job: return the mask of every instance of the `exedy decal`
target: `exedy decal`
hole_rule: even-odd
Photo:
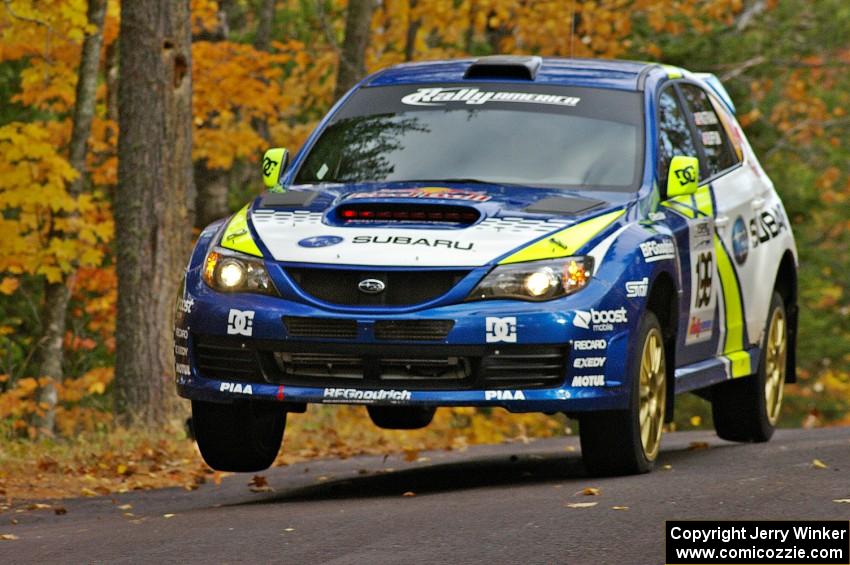
[[[498,102],[539,104],[572,107],[576,106],[580,101],[579,97],[530,92],[492,91],[483,91],[477,88],[449,87],[428,87],[420,88],[415,92],[404,96],[401,100],[403,104],[418,106],[440,106],[449,103],[463,103],[469,105],[480,105],[490,102]]]
[[[473,250],[474,242],[462,242],[451,240],[407,237],[405,236],[356,236],[351,240],[355,244],[389,244],[400,245],[421,246],[439,248],[455,249],[465,251]]]
[[[488,201],[492,198],[485,193],[460,189],[456,189],[441,187],[424,187],[420,188],[400,189],[381,189],[373,191],[363,192],[356,192],[347,196],[345,200],[358,199],[367,199],[400,198],[423,199],[435,199],[454,200],[478,202],[484,202]]]

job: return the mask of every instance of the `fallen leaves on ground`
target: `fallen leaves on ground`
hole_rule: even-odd
[[[415,497],[416,495],[416,493],[412,491],[405,491],[402,496],[407,497]]]
[[[833,499],[833,502],[836,503],[850,504],[850,498],[847,498],[843,499]]]
[[[590,508],[595,506],[599,503],[595,502],[587,502],[585,503],[570,503],[566,504],[567,507],[572,508],[581,509],[586,508]]]
[[[92,497],[175,486],[192,492],[205,482],[217,486],[230,474],[211,470],[204,463],[194,442],[186,438],[181,427],[156,432],[115,429],[79,434],[72,438],[54,438],[41,441],[16,440],[5,443],[0,458],[0,496],[26,501],[85,496]],[[566,418],[532,414],[513,415],[503,410],[481,410],[470,408],[446,408],[438,410],[431,426],[422,430],[382,431],[369,423],[365,408],[356,406],[334,407],[311,405],[306,414],[290,420],[284,445],[275,463],[279,466],[321,458],[345,458],[361,455],[383,455],[385,464],[392,455],[400,455],[408,462],[428,463],[428,459],[420,454],[427,450],[462,451],[473,444],[491,444],[531,437],[542,438],[560,436],[565,433]],[[255,489],[265,489],[268,485],[248,485]],[[575,451],[575,446],[566,446],[565,451]]]
[[[265,476],[259,475],[254,475],[252,479],[247,483],[251,492],[259,493],[266,492],[273,492],[274,489],[269,485],[267,480]]]
[[[695,441],[690,443],[688,449],[692,451],[699,450],[709,449],[710,446],[708,442],[700,441]]]
[[[819,459],[816,458],[812,460],[811,465],[812,468],[820,469],[824,469],[828,468],[828,465]]]
[[[586,487],[580,491],[575,494],[579,494],[587,496],[596,496],[600,494],[601,492],[599,488],[595,487]]]
[[[628,510],[631,508],[627,506],[612,506],[611,508],[614,510],[623,511]]]
[[[17,535],[11,534],[0,534],[0,540],[5,540],[9,541],[13,540],[17,540],[19,539]]]

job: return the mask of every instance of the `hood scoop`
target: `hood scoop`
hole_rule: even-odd
[[[606,203],[601,200],[567,196],[556,196],[544,198],[532,204],[524,209],[525,212],[533,213],[563,215],[570,216],[581,214]]]
[[[460,205],[426,204],[410,203],[352,203],[340,205],[330,213],[328,218],[333,224],[340,225],[386,224],[394,225],[399,224],[446,224],[460,226],[472,225],[480,219],[481,214],[475,207]]]

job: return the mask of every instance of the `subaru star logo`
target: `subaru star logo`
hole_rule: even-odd
[[[299,246],[307,248],[317,248],[335,245],[341,243],[344,239],[343,237],[326,235],[324,236],[315,236],[303,239],[297,242]]]
[[[368,294],[378,294],[384,291],[385,287],[385,283],[382,281],[377,279],[373,279],[365,279],[359,282],[358,289],[362,292]]]

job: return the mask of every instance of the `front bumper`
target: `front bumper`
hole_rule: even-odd
[[[604,287],[595,292],[591,287],[571,297],[546,303],[530,303],[504,300],[447,305],[397,315],[329,311],[299,302],[257,295],[217,293],[200,284],[187,291],[179,304],[175,333],[178,393],[183,397],[207,401],[264,400],[295,404],[307,403],[442,406],[501,406],[513,412],[572,412],[627,408],[630,388],[624,379],[631,323],[615,324],[610,331],[583,328],[573,322],[576,310],[587,310],[604,300]],[[382,323],[452,321],[445,335],[416,339],[418,335],[381,335]],[[290,319],[342,321],[333,332],[314,336],[294,331]],[[637,312],[629,312],[628,320],[636,320]],[[297,369],[297,355],[306,369]],[[320,367],[329,364],[326,374]]]

